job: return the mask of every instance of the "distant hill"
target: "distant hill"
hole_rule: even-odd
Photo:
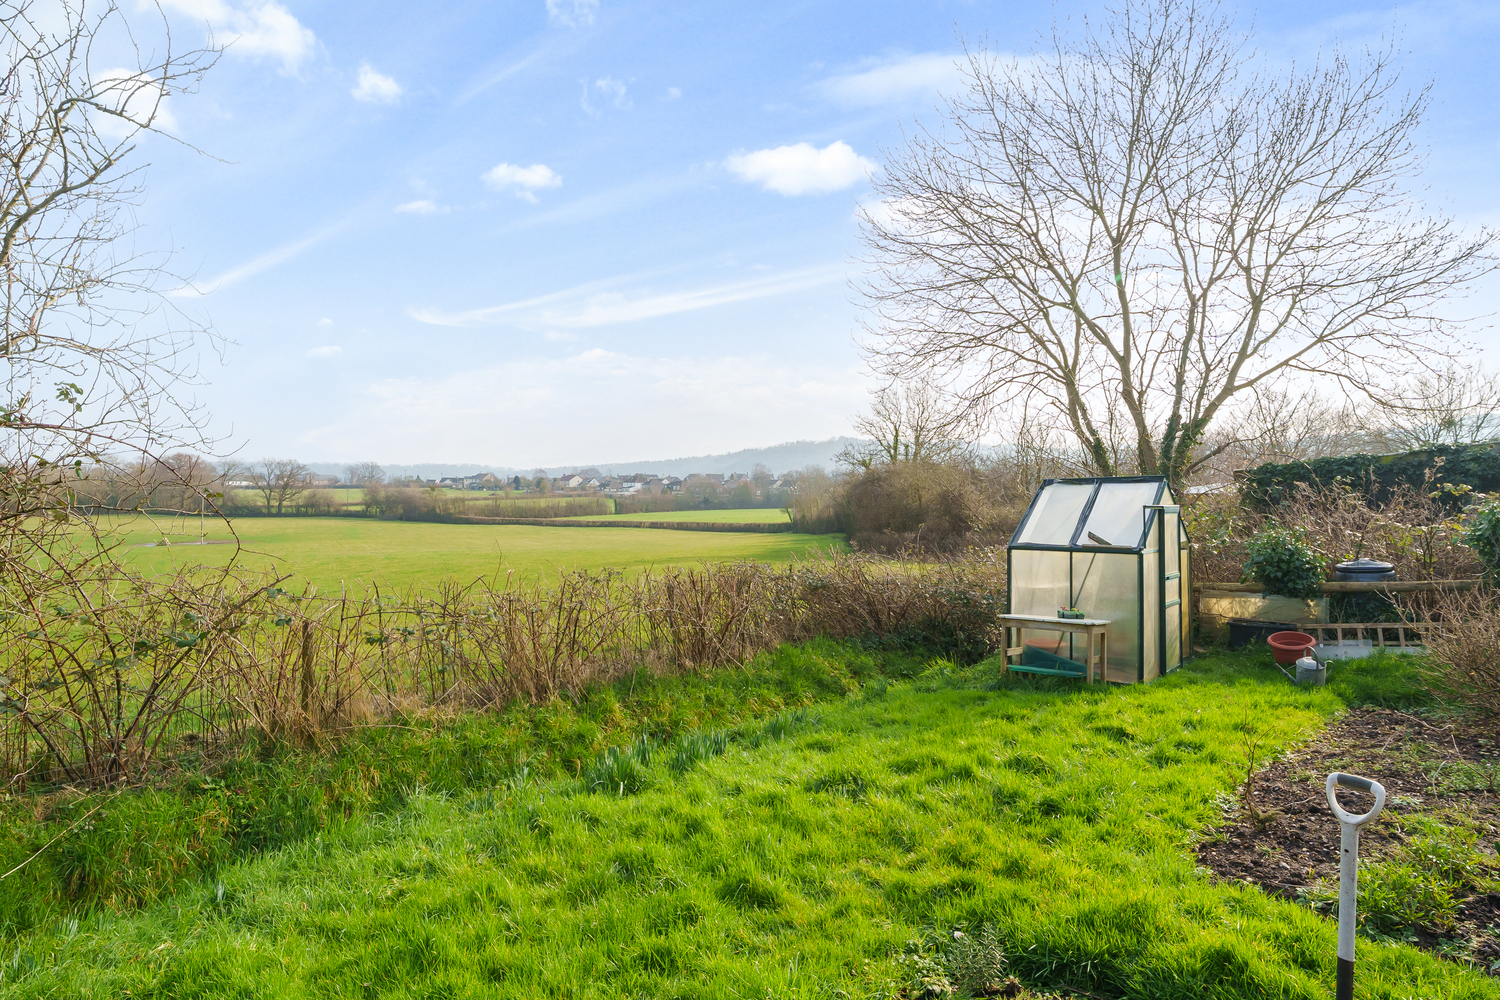
[[[860,443],[860,438],[837,437],[821,441],[800,441],[722,454],[660,459],[583,463],[547,467],[546,472],[550,477],[592,468],[604,473],[623,474],[642,472],[660,475],[684,476],[693,473],[749,473],[754,464],[764,464],[777,474],[816,465],[832,470],[835,456],[848,445]],[[505,476],[533,474],[535,469],[463,463],[382,464],[391,477],[412,476],[430,479],[490,472]],[[346,463],[308,462],[308,467],[318,474],[342,474]]]

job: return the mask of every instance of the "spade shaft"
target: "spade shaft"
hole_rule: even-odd
[[[1340,885],[1336,982],[1336,1000],[1353,1000],[1358,874],[1358,849],[1360,829],[1378,817],[1385,803],[1386,791],[1378,781],[1335,771],[1327,776],[1326,794],[1331,809],[1340,824]],[[1337,797],[1338,786],[1373,794],[1375,798],[1373,808],[1361,815],[1350,814],[1340,806]]]

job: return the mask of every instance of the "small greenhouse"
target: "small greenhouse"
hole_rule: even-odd
[[[1189,645],[1190,623],[1184,600],[1189,591],[1188,537],[1164,476],[1044,480],[1013,535],[1008,550],[1009,613],[1057,619],[1059,610],[1077,608],[1087,619],[1107,621],[1107,658],[1103,677],[1114,683],[1148,682],[1179,666]],[[1086,654],[1085,636],[1020,628],[1021,670],[1031,665],[1049,673],[1077,668],[1081,675]]]

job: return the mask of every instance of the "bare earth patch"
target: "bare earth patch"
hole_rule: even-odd
[[[1320,879],[1338,879],[1339,826],[1325,802],[1324,780],[1331,771],[1354,773],[1379,781],[1387,790],[1387,804],[1380,818],[1362,830],[1360,848],[1362,886],[1366,864],[1389,856],[1409,840],[1425,820],[1474,833],[1479,850],[1493,859],[1500,834],[1500,796],[1495,785],[1500,776],[1500,719],[1435,721],[1402,712],[1383,709],[1354,709],[1336,722],[1313,743],[1272,762],[1255,776],[1252,795],[1226,804],[1226,821],[1196,847],[1198,862],[1220,878],[1253,884],[1272,894],[1296,901]],[[1500,892],[1475,892],[1461,900],[1453,926],[1443,929],[1418,924],[1402,936],[1417,946],[1479,964],[1493,974],[1500,970]],[[1352,813],[1366,810],[1372,800],[1343,791],[1340,799]]]

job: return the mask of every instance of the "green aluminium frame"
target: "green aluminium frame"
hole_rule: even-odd
[[[1112,673],[1106,663],[1105,677],[1119,683],[1142,683],[1176,669],[1190,657],[1190,540],[1165,476],[1046,479],[1032,499],[1013,534],[1007,549],[1007,607],[1014,614],[1053,614],[1039,603],[1036,592],[1060,594],[1063,581],[1060,565],[1045,582],[1016,578],[1016,553],[1067,553],[1066,589],[1068,606],[1078,606],[1097,559],[1090,559],[1082,580],[1076,579],[1080,555],[1128,557],[1134,561],[1134,573],[1118,565],[1113,579],[1114,613],[1084,608],[1092,616],[1134,625],[1134,677],[1130,679],[1128,662]],[[1126,643],[1110,636],[1111,662],[1125,659]],[[1091,531],[1089,525],[1107,522],[1118,535],[1108,540]],[[1133,607],[1125,607],[1120,598],[1129,598],[1121,571],[1134,577]],[[1055,487],[1087,487],[1091,491],[1080,505],[1081,490],[1053,491]],[[1030,597],[1018,602],[1019,591],[1030,589]],[[1030,567],[1044,564],[1042,559],[1027,559]],[[1095,594],[1104,586],[1096,578]],[[1138,522],[1139,534],[1131,534]]]

